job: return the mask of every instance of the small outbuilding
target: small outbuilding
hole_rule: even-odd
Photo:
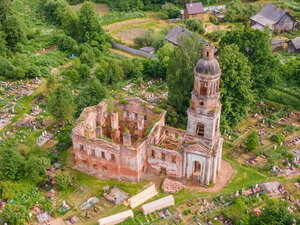
[[[202,19],[204,14],[204,10],[203,7],[202,2],[193,3],[192,0],[191,2],[185,5],[184,10],[183,16],[187,19],[196,18]]]
[[[140,48],[141,51],[148,52],[146,53],[153,54],[155,52],[155,48],[147,46],[147,47]]]
[[[142,205],[142,210],[144,214],[145,215],[149,214],[155,211],[163,209],[168,207],[171,206],[175,205],[175,203],[174,199],[172,195],[170,195],[165,197],[149,203],[147,204]]]
[[[272,44],[271,47],[273,51],[277,51],[283,49],[283,44],[286,42],[283,40],[272,40]]]
[[[128,217],[132,217],[133,219],[134,214],[132,210],[128,210],[126,211],[103,218],[98,220],[98,224],[101,225],[112,225],[120,223],[127,219]]]
[[[297,37],[293,39],[292,38],[289,42],[288,40],[288,52],[292,52],[299,53],[300,51],[300,37]]]

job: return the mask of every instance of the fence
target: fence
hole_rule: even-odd
[[[156,58],[158,57],[154,55],[147,52],[140,50],[138,50],[116,43],[113,42],[111,43],[113,48],[122,50],[123,51],[136,55],[148,58]]]

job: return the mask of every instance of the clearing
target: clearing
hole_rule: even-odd
[[[104,16],[104,14],[110,12],[110,8],[108,7],[109,6],[103,3],[95,3],[95,7],[96,11],[99,15],[100,16]],[[73,5],[72,4],[72,8],[76,10],[80,9],[82,7],[83,3],[79,3],[81,4]]]

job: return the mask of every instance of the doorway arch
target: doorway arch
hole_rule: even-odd
[[[198,177],[199,175],[200,177],[201,171],[201,165],[199,161],[194,161],[194,163],[193,167],[194,165],[193,170],[193,175]]]

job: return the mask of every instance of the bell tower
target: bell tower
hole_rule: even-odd
[[[219,88],[221,72],[218,61],[215,59],[214,54],[215,49],[214,46],[205,45],[204,50],[203,57],[198,61],[194,70],[194,86],[191,95],[191,104],[187,112],[188,118],[187,135],[194,138],[195,140],[200,142],[206,146],[211,149],[215,146],[218,141],[220,137],[219,126],[220,122],[221,104],[219,100],[220,96]]]

